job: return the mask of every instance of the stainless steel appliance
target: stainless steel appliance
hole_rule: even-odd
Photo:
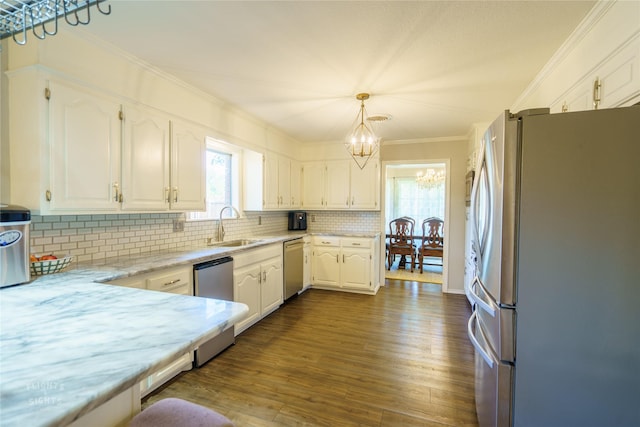
[[[303,287],[303,268],[304,264],[303,255],[303,247],[304,245],[302,237],[284,242],[284,290],[283,294],[285,300],[297,294]]]
[[[30,270],[29,266],[30,248],[30,236],[29,232],[31,219],[30,211],[23,207],[15,205],[0,204],[0,287],[8,286],[25,283],[30,280]]]
[[[195,296],[224,300],[233,301],[233,260],[230,256],[194,265],[194,292]],[[202,366],[208,361],[231,345],[235,343],[234,332],[233,326],[217,336],[201,345],[195,350],[194,365],[198,367]]]
[[[291,211],[288,215],[288,230],[307,230],[307,216],[306,212],[296,211]]]
[[[640,106],[617,109],[551,114],[545,109],[512,114],[507,111],[495,121],[485,133],[472,193],[471,213],[476,264],[476,276],[467,292],[474,305],[468,328],[469,336],[476,350],[476,406],[480,426],[640,426],[640,344],[640,264],[638,260],[640,236]]]

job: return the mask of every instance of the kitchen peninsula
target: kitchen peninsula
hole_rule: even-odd
[[[129,414],[139,411],[140,402],[136,387],[141,379],[168,364],[181,355],[192,350],[244,317],[248,309],[245,304],[95,283],[79,274],[61,274],[69,280],[44,280],[0,290],[0,375],[1,379],[0,426],[57,426],[69,424],[115,398],[130,406]]]

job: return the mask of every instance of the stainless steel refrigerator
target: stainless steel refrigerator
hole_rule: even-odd
[[[476,351],[475,385],[478,420],[481,427],[498,426],[535,427],[640,426],[640,106],[614,109],[554,114],[545,109],[503,114],[485,132],[472,190],[471,216],[476,275],[466,292],[474,307],[468,326],[468,335]]]

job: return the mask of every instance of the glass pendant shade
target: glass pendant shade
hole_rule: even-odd
[[[361,101],[360,110],[351,128],[351,132],[345,137],[345,147],[349,153],[358,165],[360,169],[363,169],[368,161],[377,151],[379,147],[379,139],[375,134],[371,126],[367,121],[367,116],[363,101],[369,98],[369,94],[358,94],[357,99]]]

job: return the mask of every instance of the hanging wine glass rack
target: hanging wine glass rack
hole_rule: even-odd
[[[11,36],[18,45],[26,45],[29,31],[40,40],[57,33],[59,20],[64,19],[70,26],[85,25],[90,23],[91,19],[92,5],[100,13],[106,15],[111,14],[111,5],[105,8],[102,4],[108,0],[0,0],[0,40]]]

